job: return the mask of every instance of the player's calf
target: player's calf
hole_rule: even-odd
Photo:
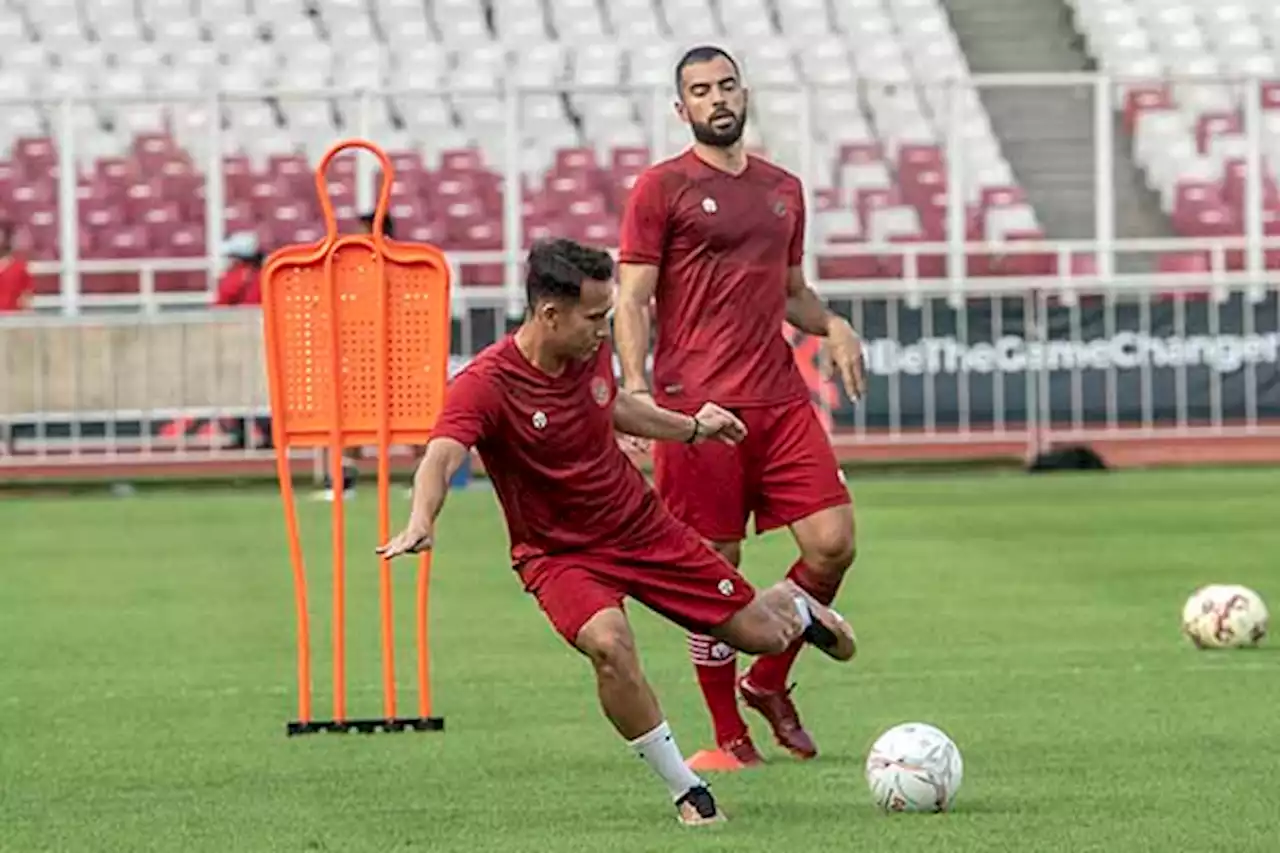
[[[655,728],[662,719],[657,700],[642,673],[633,635],[624,613],[619,609],[610,608],[599,612],[590,618],[579,632],[575,644],[590,660],[595,672],[599,699],[607,717],[623,737],[631,740]]]
[[[620,609],[608,608],[593,615],[578,633],[575,644],[590,660],[596,673],[599,698],[606,716],[631,747],[665,783],[676,807],[678,819],[686,825],[700,825],[723,820],[704,781],[687,767],[668,724],[663,718],[658,702],[641,669],[633,635],[624,613]]]

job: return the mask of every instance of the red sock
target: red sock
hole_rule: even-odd
[[[749,678],[751,685],[767,692],[785,691],[790,672],[803,645],[803,640],[797,640],[781,654],[758,657],[750,669]],[[828,605],[834,600],[839,584],[830,582],[814,573],[812,569],[801,560],[797,560],[786,576],[819,602]]]
[[[739,710],[736,696],[737,652],[710,636],[689,634],[689,652],[704,699],[711,716],[717,745],[743,738],[748,730]]]

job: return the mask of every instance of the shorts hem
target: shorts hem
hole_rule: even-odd
[[[693,524],[688,525],[695,531],[700,538],[709,543],[738,543],[744,541],[748,535],[748,531],[745,527],[739,531],[724,535],[723,531],[718,531],[714,534],[710,534],[699,529]]]
[[[841,506],[852,505],[852,499],[847,493],[842,496],[832,496],[826,499],[817,501],[801,510],[774,518],[770,518],[768,522],[763,524],[756,522],[755,527],[756,534],[761,535],[796,523],[825,510]]]
[[[602,606],[579,619],[573,621],[577,623],[573,629],[572,636],[553,621],[548,619],[553,629],[573,648],[578,649],[576,640],[585,626],[598,614],[609,609],[617,609],[626,614],[625,599],[615,603]]]

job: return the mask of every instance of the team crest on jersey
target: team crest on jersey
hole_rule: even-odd
[[[726,578],[720,581],[718,585],[718,590],[722,595],[727,597],[732,595],[734,591],[734,584],[730,579]]]
[[[713,214],[717,212],[718,208],[717,202],[713,198],[707,197],[702,200],[701,206],[705,213],[709,214]]]
[[[780,218],[785,217],[787,210],[786,202],[780,199],[775,201],[772,208],[775,215]]]
[[[547,416],[543,411],[539,410],[534,412],[532,419],[532,425],[537,430],[541,430],[545,428],[548,422]]]
[[[604,378],[600,376],[595,376],[591,382],[591,391],[593,398],[599,407],[603,407],[608,403],[610,394],[608,384]]]

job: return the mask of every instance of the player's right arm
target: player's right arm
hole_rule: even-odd
[[[495,385],[486,377],[469,370],[459,375],[450,387],[445,407],[433,429],[433,433],[415,473],[411,514],[405,529],[375,551],[387,559],[428,550],[433,546],[435,522],[444,505],[452,478],[467,460],[471,447],[493,432],[500,407],[500,395]]]
[[[633,393],[649,391],[645,367],[650,339],[650,305],[656,292],[668,231],[668,206],[658,173],[651,169],[640,176],[628,197],[620,231],[619,272],[619,297],[615,305],[614,328],[614,344],[620,360],[623,390]]]

